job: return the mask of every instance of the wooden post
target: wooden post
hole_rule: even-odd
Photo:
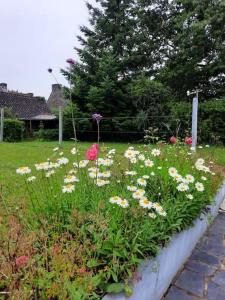
[[[63,135],[63,115],[62,106],[60,106],[59,109],[59,143],[60,147],[62,145]]]
[[[4,108],[1,108],[1,113],[0,128],[0,142],[3,142],[4,126]]]
[[[197,141],[197,132],[198,116],[198,92],[197,90],[196,95],[193,99],[192,114],[192,147],[193,151],[196,151]]]

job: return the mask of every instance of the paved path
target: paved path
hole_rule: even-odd
[[[164,298],[166,300],[225,300],[225,213],[219,213],[207,232],[197,245],[188,261],[184,266],[183,270],[178,274]]]

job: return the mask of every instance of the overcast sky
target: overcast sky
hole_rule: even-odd
[[[88,12],[85,4],[85,0],[0,0],[0,82],[6,82],[9,89],[17,90],[23,92],[32,92],[38,96],[45,96],[47,99],[51,90],[51,84],[55,82],[46,70],[51,67],[60,83],[66,84],[64,78],[60,73],[60,69],[66,66],[65,60],[71,57],[76,59],[76,54],[72,47],[80,45],[76,39],[76,35],[79,34],[79,25],[88,25]]]

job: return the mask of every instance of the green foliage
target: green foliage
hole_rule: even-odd
[[[41,128],[37,131],[35,131],[33,135],[34,137],[35,138],[41,141],[56,140],[58,139],[59,132],[58,129],[43,129],[45,128],[41,129]]]
[[[216,99],[210,101],[199,103],[198,130],[198,139],[200,143],[207,143],[212,144],[225,143],[225,130],[224,132],[225,124],[225,99]],[[180,125],[180,129],[179,133],[181,137],[184,137],[187,133],[190,134],[191,128],[191,113],[192,107],[191,103],[181,102],[177,103],[171,107],[172,120],[178,120]],[[175,131],[175,122],[173,121],[168,122],[168,123],[174,134]],[[182,116],[182,118],[179,117]]]
[[[7,119],[7,117],[4,121],[4,141],[11,142],[21,141],[23,136],[24,128],[24,124],[23,122],[16,119]]]
[[[175,0],[171,2],[169,18],[169,26],[171,30],[166,44],[171,46],[166,49],[167,53],[167,58],[165,67],[161,71],[160,78],[169,85],[180,99],[186,97],[186,91],[200,87],[205,98],[219,97],[224,95],[224,74],[225,58],[224,54],[225,48],[224,38],[225,14],[225,8],[224,1],[216,0],[197,1],[195,0]]]

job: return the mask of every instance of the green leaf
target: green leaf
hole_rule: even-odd
[[[106,291],[109,293],[119,293],[123,291],[124,291],[125,287],[125,285],[121,283],[111,283],[113,284],[109,284],[107,287]]]

